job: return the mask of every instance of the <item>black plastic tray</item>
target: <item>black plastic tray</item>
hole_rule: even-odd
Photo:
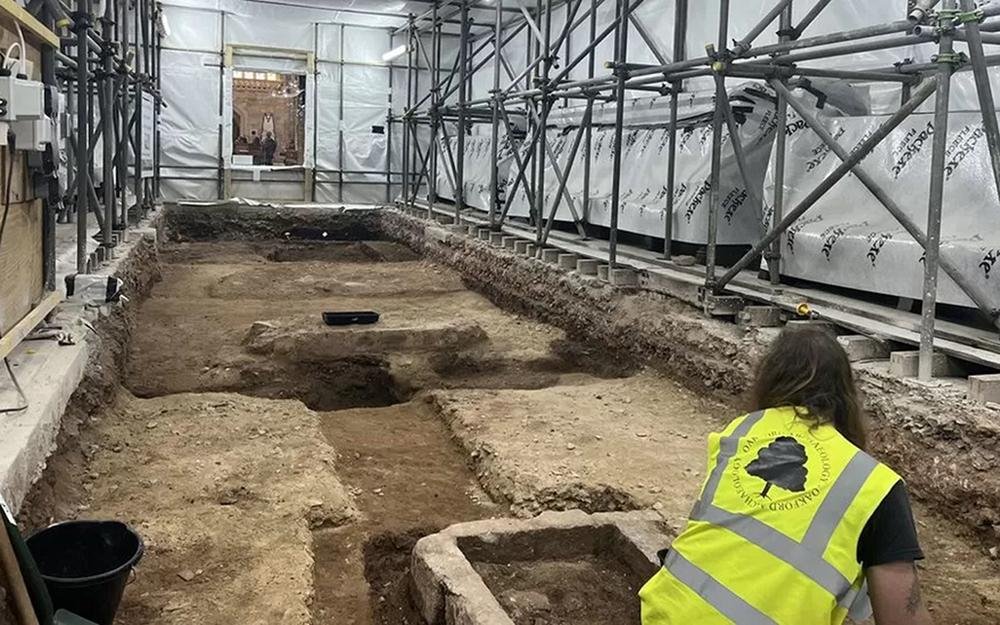
[[[372,311],[351,311],[349,312],[324,312],[322,315],[325,324],[331,326],[360,325],[369,325],[378,322],[380,317],[379,313]]]

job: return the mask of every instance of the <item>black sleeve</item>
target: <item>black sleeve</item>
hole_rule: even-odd
[[[923,559],[924,555],[919,544],[911,507],[905,484],[901,480],[889,492],[867,523],[860,536],[857,553],[857,558],[864,568],[896,562],[910,562]]]

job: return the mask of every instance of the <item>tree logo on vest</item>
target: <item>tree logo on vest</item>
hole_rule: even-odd
[[[766,484],[759,495],[766,499],[771,488],[775,485],[793,492],[804,492],[808,470],[805,465],[807,459],[805,447],[792,437],[784,436],[778,438],[772,443],[758,452],[757,458],[748,464],[746,468],[747,473],[764,480]]]
[[[771,510],[795,510],[816,500],[831,477],[831,464],[827,451],[816,441],[807,439],[803,441],[784,432],[776,432],[768,436],[744,439],[740,451],[731,464],[732,485],[742,501],[750,508],[766,507]],[[818,470],[810,472],[808,464],[811,456],[818,459]],[[782,496],[779,491],[787,491],[792,497]]]

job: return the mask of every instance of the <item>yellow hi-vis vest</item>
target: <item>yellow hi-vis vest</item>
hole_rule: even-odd
[[[673,542],[660,571],[641,589],[642,625],[840,625],[848,614],[858,622],[871,615],[862,568],[857,559],[858,541],[865,524],[900,477],[849,442],[832,425],[816,425],[798,417],[795,408],[788,407],[756,412],[733,421],[723,432],[710,435],[708,474],[699,500],[683,533]]]

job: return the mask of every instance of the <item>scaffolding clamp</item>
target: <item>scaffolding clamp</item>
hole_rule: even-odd
[[[78,11],[70,14],[73,24],[72,22],[71,30],[76,33],[88,30],[92,27],[93,23],[92,17],[89,12],[83,11]]]
[[[937,12],[937,17],[939,28],[941,28],[943,22],[947,21],[952,26],[957,26],[969,23],[980,23],[984,21],[985,17],[983,10],[981,8],[970,11],[964,11],[957,9],[942,9]]]
[[[623,77],[627,80],[631,74],[628,65],[624,63],[620,63],[613,61],[607,61],[604,68],[612,70],[612,75],[616,77]]]
[[[949,64],[956,68],[960,67],[968,63],[968,56],[963,52],[954,52],[950,53],[941,53],[934,55],[931,59],[933,63],[942,64]]]
[[[785,28],[778,30],[776,34],[777,34],[779,38],[787,37],[790,41],[794,41],[800,38],[802,34],[797,28],[794,27],[790,28]]]
[[[710,66],[712,71],[717,74],[724,74],[728,68],[732,59],[732,55],[728,50],[718,51],[714,44],[710,43],[705,45],[706,54],[712,61]]]

